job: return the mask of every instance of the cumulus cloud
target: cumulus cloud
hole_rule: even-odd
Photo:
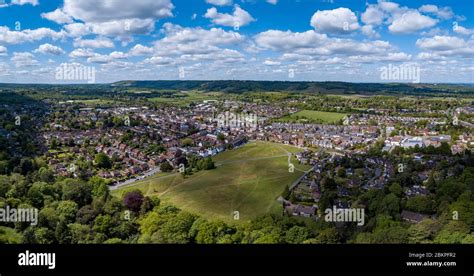
[[[107,55],[96,54],[88,58],[87,61],[90,63],[104,63],[102,64],[113,62],[117,60],[124,59],[128,57],[128,55],[122,52],[118,51],[114,51]]]
[[[219,25],[233,27],[239,27],[247,25],[255,20],[249,13],[241,8],[235,4],[233,14],[219,13],[215,7],[208,9],[204,17],[211,19],[212,23]]]
[[[36,50],[33,51],[36,53],[47,54],[56,55],[60,55],[65,53],[64,50],[57,46],[52,45],[48,43],[40,45]]]
[[[153,48],[151,47],[147,47],[143,45],[139,44],[137,44],[132,48],[130,49],[129,54],[132,56],[139,56],[148,55],[153,53]]]
[[[167,58],[174,58],[174,63],[180,63],[206,61],[213,61],[219,63],[224,63],[234,61],[243,61],[244,55],[237,50],[224,48],[227,44],[234,46],[238,45],[245,40],[245,37],[236,32],[230,31],[225,31],[220,28],[212,28],[208,30],[199,27],[193,28],[187,28],[169,23],[165,23],[162,30],[166,37],[154,42],[154,52],[153,57],[147,59],[147,63],[160,64],[169,60]]]
[[[12,0],[11,3],[13,5],[21,5],[30,4],[34,6],[35,6],[39,4],[38,0]]]
[[[365,25],[361,27],[361,30],[363,34],[369,37],[377,38],[381,36],[374,30],[374,29],[372,25]]]
[[[324,34],[320,34],[315,32],[311,30],[304,32],[297,32],[274,30],[269,30],[258,34],[253,38],[258,46],[261,47],[273,50],[281,51],[296,50],[306,48],[310,48],[315,47],[322,44],[328,37]]]
[[[114,44],[110,39],[101,37],[103,38],[89,39],[78,39],[73,42],[74,47],[89,48],[113,48]]]
[[[435,5],[424,5],[420,7],[419,10],[424,13],[428,13],[433,14],[438,17],[445,20],[451,19],[454,15],[454,14],[451,8],[447,7],[439,7]]]
[[[386,1],[378,1],[378,4],[368,4],[366,10],[361,14],[361,19],[364,24],[372,26],[379,26],[383,24],[388,25],[389,31],[395,34],[403,34],[412,33],[435,26],[440,20],[446,20],[451,18],[455,15],[449,7],[439,7],[435,5],[423,5],[418,9],[414,9],[403,6],[401,6],[397,3]],[[433,15],[438,18],[433,18],[428,15]],[[366,33],[369,29],[365,29]]]
[[[61,9],[57,9],[53,11],[46,13],[41,13],[41,17],[57,23],[59,24],[72,23],[73,21],[72,17],[63,12]]]
[[[139,1],[119,0],[105,0],[101,1],[91,0],[83,0],[79,1],[71,0],[65,0],[62,8],[49,13],[42,14],[43,17],[61,24],[72,23],[74,20],[83,22],[66,25],[65,28],[69,35],[74,37],[78,37],[92,33],[104,36],[115,37],[123,41],[128,42],[132,40],[131,36],[137,34],[145,34],[154,30],[155,21],[164,18],[173,16],[172,10],[175,8],[170,0],[143,0]]]
[[[90,26],[82,23],[74,23],[66,25],[65,24],[64,28],[67,32],[69,36],[75,37],[79,37],[87,35],[91,33],[91,29]]]
[[[406,33],[411,33],[427,28],[434,26],[439,21],[432,18],[421,14],[417,11],[413,10],[410,10],[395,18],[391,24],[388,28],[393,33],[401,34]]]
[[[38,65],[38,61],[34,59],[34,55],[28,52],[14,52],[12,57],[11,60],[15,66],[16,67],[29,67]]]
[[[429,38],[421,38],[416,41],[416,46],[425,52],[424,57],[429,55],[444,56],[446,57],[451,56],[456,56],[468,58],[474,57],[474,38],[472,37],[467,41],[461,38],[452,36],[436,36]]]
[[[287,60],[291,59],[301,61],[308,59],[320,58],[324,56],[344,57],[348,57],[355,62],[372,62],[388,60],[395,61],[400,61],[409,60],[411,56],[402,52],[396,52],[395,49],[389,42],[380,40],[370,41],[359,41],[351,39],[333,38],[329,37],[325,34],[321,34],[311,30],[304,32],[297,32],[274,30],[269,30],[256,35],[254,39],[257,46],[263,48],[283,53],[281,58]],[[363,58],[367,56],[371,58]],[[348,60],[346,58],[340,60]]]
[[[437,51],[450,50],[460,48],[465,46],[465,41],[462,39],[457,37],[447,36],[435,36],[431,38],[425,38],[419,39],[416,41],[416,45],[420,48],[424,50],[439,50]]]
[[[8,52],[6,47],[5,46],[1,46],[0,44],[0,56],[3,56],[7,55],[7,51]]]
[[[474,34],[474,29],[465,28],[465,27],[456,24],[453,27],[453,31],[459,34],[464,35],[470,35]]]
[[[28,29],[20,31],[11,31],[8,27],[0,26],[0,42],[11,44],[20,44],[26,42],[38,41],[46,38],[50,38],[54,40],[57,40],[65,37],[65,32],[63,31],[57,32],[48,28]]]
[[[223,6],[232,5],[233,1],[231,0],[206,0],[206,4],[207,3],[218,6]]]
[[[75,49],[68,55],[72,58],[86,58],[94,56],[96,54],[89,49],[79,48],[77,49]]]
[[[363,23],[370,25],[379,25],[383,23],[386,16],[386,15],[383,10],[380,9],[378,5],[368,5],[368,6],[365,12],[361,14],[361,19]]]
[[[278,2],[278,0],[266,0],[266,2],[271,4],[276,5]]]
[[[136,18],[143,19],[153,18],[154,19],[159,19],[173,16],[172,11],[174,7],[170,0],[142,0],[138,1],[120,0],[105,0],[101,1],[91,0],[83,0],[79,1],[73,0],[65,0],[63,9],[65,13],[77,19],[87,22],[104,22],[116,20],[132,19]]]
[[[311,24],[314,28],[320,32],[329,33],[344,34],[352,32],[359,29],[359,25],[357,17],[350,9],[346,8],[336,8],[338,9],[319,11],[319,10],[312,16],[311,20]]]

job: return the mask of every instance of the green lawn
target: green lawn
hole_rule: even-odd
[[[296,122],[309,122],[330,123],[334,123],[344,118],[348,114],[344,113],[328,112],[323,111],[303,110],[292,114],[278,119],[278,121],[287,122],[293,121]]]
[[[299,149],[289,146],[263,142],[252,142],[240,148],[222,153],[214,157],[217,167],[213,170],[197,172],[185,179],[179,174],[171,174],[164,176],[155,176],[139,182],[131,187],[127,187],[113,192],[114,195],[120,196],[126,191],[139,188],[147,195],[157,195],[164,201],[190,212],[195,213],[212,220],[219,219],[230,223],[235,222],[243,222],[267,213],[281,213],[281,208],[276,200],[286,185],[290,185],[302,175],[303,171],[310,167],[297,164],[293,157],[291,162],[296,166],[293,174],[288,171],[288,152],[296,153]],[[240,221],[233,220],[233,211],[238,211],[240,215]]]

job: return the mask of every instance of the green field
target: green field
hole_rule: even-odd
[[[295,164],[295,171],[291,174],[288,169],[288,152],[295,153],[300,149],[289,146],[263,142],[252,142],[240,148],[224,152],[213,157],[218,168],[211,170],[198,172],[184,179],[180,174],[172,174],[164,176],[154,176],[139,182],[131,187],[127,187],[113,192],[114,195],[121,196],[123,192],[139,188],[145,195],[157,195],[163,201],[211,220],[218,219],[228,222],[244,222],[266,213],[281,213],[281,208],[276,200],[280,195],[286,185],[290,185],[302,175],[309,167],[300,165],[292,156],[291,163]],[[233,211],[238,211],[240,215],[240,221],[233,220]]]
[[[222,94],[218,92],[205,92],[207,93],[196,91],[189,91],[185,92],[178,92],[174,94],[174,97],[157,97],[149,98],[149,101],[156,103],[165,103],[179,105],[187,105],[191,103],[199,103],[205,100],[217,100]]]
[[[348,114],[344,113],[328,112],[321,111],[305,110],[300,111],[292,114],[278,119],[278,121],[287,122],[293,121],[296,122],[309,122],[330,123],[334,123],[344,118]]]

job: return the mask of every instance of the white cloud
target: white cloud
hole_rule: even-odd
[[[235,26],[239,27],[247,25],[252,22],[256,20],[246,11],[241,8],[235,4],[233,14],[219,13],[215,7],[208,9],[204,17],[211,19],[212,22],[217,25],[227,26],[231,27],[235,27]]]
[[[33,51],[36,53],[47,54],[56,55],[60,55],[65,53],[64,50],[59,47],[58,47],[48,43],[40,45],[36,50]]]
[[[46,13],[41,13],[41,17],[57,23],[59,24],[72,23],[73,21],[72,17],[66,14],[60,9],[59,9],[54,10],[54,11]]]
[[[132,34],[145,34],[151,32],[154,28],[155,21],[152,19],[142,19],[135,18],[131,19],[116,20],[105,22],[91,23],[87,23],[93,33],[106,36],[124,36]]]
[[[326,33],[330,33],[343,34],[352,32],[358,29],[359,25],[358,20],[356,16],[350,9],[346,8],[336,8],[338,9],[330,10],[318,11],[312,16],[311,20],[311,24],[317,31]]]
[[[365,12],[361,14],[361,19],[363,23],[371,25],[378,25],[382,24],[386,16],[384,12],[380,9],[378,5],[368,5],[368,6]]]
[[[172,63],[173,61],[173,59],[168,57],[157,56],[153,56],[155,57],[148,58],[143,61],[144,64],[162,65],[168,65]]]
[[[456,49],[463,47],[466,45],[465,41],[462,39],[457,37],[447,36],[435,36],[431,38],[425,38],[419,39],[416,41],[416,45],[420,48],[424,50],[436,50],[440,51]]]
[[[1,46],[0,44],[0,56],[3,56],[7,55],[7,51],[8,52],[6,47],[5,46]]]
[[[463,27],[459,25],[455,25],[454,27],[453,25],[453,31],[459,34],[464,35],[470,35],[474,34],[474,29],[471,29]]]
[[[367,62],[367,58],[360,58],[365,55],[370,56],[370,61],[395,60],[406,60],[410,58],[407,54],[399,52],[395,52],[395,48],[388,42],[379,40],[373,41],[359,41],[351,39],[331,38],[324,34],[318,33],[312,30],[304,32],[297,32],[273,30],[269,30],[254,36],[255,43],[259,47],[283,53],[282,58],[295,58],[298,60],[302,60],[310,58],[319,58],[323,56],[328,56],[339,57],[337,56],[352,57],[353,61],[363,60]]]
[[[270,30],[257,34],[254,38],[257,45],[264,48],[280,51],[296,50],[304,48],[312,48],[322,44],[328,37],[324,34],[320,34],[315,32],[311,30],[301,33],[297,32],[274,30]]]
[[[145,45],[137,44],[132,48],[130,49],[129,54],[132,56],[139,56],[148,55],[153,53],[153,48],[144,46]]]
[[[276,66],[281,65],[281,62],[272,60],[270,59],[266,59],[264,62],[265,65],[272,66]]]
[[[110,39],[106,38],[97,38],[95,39],[81,39],[75,40],[73,44],[75,46],[73,47],[90,48],[113,48],[114,44]]]
[[[82,23],[73,23],[71,24],[65,25],[64,28],[70,36],[75,37],[79,37],[90,34],[91,33],[91,29],[90,26]]]
[[[74,50],[68,55],[72,58],[78,58],[91,57],[95,55],[96,54],[89,49],[79,48]]]
[[[474,37],[472,37],[466,41],[462,38],[451,36],[436,36],[429,38],[423,38],[416,40],[416,46],[426,52],[425,56],[429,54],[439,56],[449,57],[456,56],[464,58],[470,58],[474,57]]]
[[[34,55],[28,52],[14,52],[12,57],[11,60],[15,66],[16,67],[27,67],[34,66],[38,65],[38,61],[34,59]]]
[[[363,34],[369,37],[376,38],[380,37],[380,36],[374,29],[372,25],[366,25],[362,26],[361,30]]]
[[[266,0],[266,2],[271,4],[276,5],[278,2],[278,0]]]
[[[0,26],[0,41],[9,44],[20,44],[26,42],[38,41],[46,38],[50,38],[54,40],[61,39],[66,35],[64,31],[57,32],[48,28],[28,29],[21,31],[10,31],[8,27]]]
[[[433,14],[442,19],[446,20],[451,19],[454,15],[454,14],[451,8],[447,7],[439,7],[435,5],[424,5],[420,7],[419,10],[424,13],[428,13]]]
[[[207,3],[218,6],[223,6],[232,5],[233,1],[231,0],[206,0],[206,4]]]
[[[35,6],[39,4],[38,0],[12,0],[11,3],[13,5],[21,5],[30,4],[34,6]]]
[[[173,58],[173,64],[182,64],[188,62],[196,63],[202,61],[220,63],[228,63],[232,61],[237,62],[243,61],[243,54],[236,50],[221,47],[227,45],[237,46],[246,39],[245,37],[236,32],[230,31],[225,31],[220,28],[212,28],[208,30],[199,27],[193,28],[186,28],[169,23],[165,23],[162,30],[166,37],[154,42],[154,56],[150,58],[146,59],[147,63],[160,64],[168,62],[168,58]]]
[[[395,18],[391,24],[388,28],[393,33],[402,34],[407,33],[411,33],[427,28],[434,26],[439,21],[432,18],[421,14],[417,11],[413,10],[410,10]]]
[[[133,40],[132,35],[139,34],[146,34],[154,30],[155,21],[164,18],[173,16],[172,11],[174,7],[170,0],[143,0],[139,1],[119,0],[105,0],[101,1],[91,0],[83,0],[79,1],[71,0],[65,0],[64,5],[58,12],[57,16],[64,15],[83,22],[70,24],[64,27],[72,37],[78,37],[92,33],[104,36],[113,37],[121,41],[125,44]],[[68,20],[63,17],[63,21]]]
[[[113,62],[117,60],[124,59],[128,57],[128,55],[122,52],[118,51],[114,51],[107,55],[104,55],[96,54],[93,56],[88,58],[87,61],[90,63],[108,63]]]
[[[100,1],[92,0],[83,0],[79,1],[73,0],[65,0],[63,9],[65,13],[77,19],[87,22],[104,22],[117,20],[132,19],[136,18],[141,19],[159,19],[173,16],[172,11],[174,7],[170,0],[142,0],[138,1],[122,0],[104,0]]]

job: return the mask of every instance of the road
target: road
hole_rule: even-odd
[[[137,181],[141,180],[145,178],[153,175],[159,172],[160,172],[159,166],[155,168],[146,172],[145,173],[135,177],[122,182],[119,182],[113,185],[110,185],[109,188],[111,190],[115,190],[121,187],[130,185]]]

